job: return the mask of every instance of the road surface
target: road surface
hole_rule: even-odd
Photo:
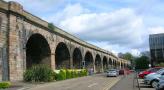
[[[121,76],[119,77],[107,77],[103,74],[99,74],[97,75],[96,75],[84,77],[72,79],[60,81],[55,82],[41,85],[38,85],[27,90],[107,90],[117,83],[121,78]]]

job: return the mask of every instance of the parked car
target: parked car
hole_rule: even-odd
[[[107,77],[112,76],[113,76],[117,77],[119,74],[117,69],[109,69],[111,70],[107,71]]]
[[[134,70],[124,69],[120,69],[119,71],[119,75],[123,75],[127,74],[127,75],[133,72],[134,72]]]
[[[151,73],[145,76],[148,76],[158,73],[162,72],[164,69],[164,68],[161,68],[161,69],[155,72]]]
[[[164,75],[160,77],[159,80],[156,90],[164,90]]]
[[[153,73],[161,69],[163,67],[153,67],[155,68],[151,68],[141,72],[138,74],[139,78],[143,78],[147,75],[151,73]]]
[[[125,69],[120,69],[119,71],[119,75],[124,75],[125,73]]]
[[[144,82],[144,83],[150,85],[155,88],[157,87],[159,80],[160,77],[164,75],[164,70],[161,71],[157,73],[151,74],[150,74],[146,76],[145,75]]]

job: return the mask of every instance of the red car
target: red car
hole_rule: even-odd
[[[155,72],[162,68],[163,67],[153,67],[155,68],[151,68],[144,71],[140,72],[138,76],[140,77],[138,78],[143,78],[147,75],[151,73]]]

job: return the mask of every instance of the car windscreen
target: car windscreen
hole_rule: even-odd
[[[161,69],[156,72],[158,74],[160,74],[164,69],[164,68]]]
[[[117,70],[109,70],[109,72],[112,72]]]
[[[163,69],[160,73],[159,71],[159,74],[164,74],[164,70]]]
[[[154,72],[155,72],[161,69],[162,68],[153,68],[149,71]]]

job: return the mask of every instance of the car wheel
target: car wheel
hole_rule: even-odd
[[[157,80],[153,80],[151,83],[151,86],[154,88],[156,88],[158,84],[158,81]]]

